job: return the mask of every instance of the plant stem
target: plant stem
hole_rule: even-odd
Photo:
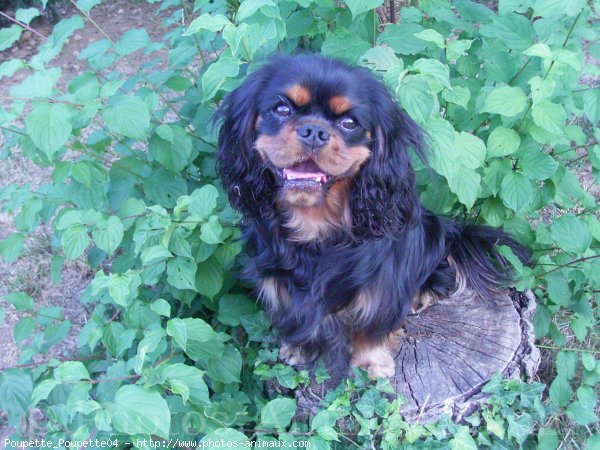
[[[45,36],[37,31],[28,26],[28,25],[21,22],[0,11],[0,16],[4,17],[10,21],[33,33],[39,37],[45,40],[47,39],[47,36]]]
[[[539,275],[541,277],[549,274],[556,271],[570,266],[577,263],[597,258],[600,258],[600,253],[599,255],[595,255],[586,257],[579,258],[577,259],[564,264],[562,264],[555,268],[543,273]]]
[[[51,99],[39,98],[15,97],[8,96],[0,97],[0,101],[6,100],[11,101],[24,101],[41,102],[57,104],[61,104],[69,106],[78,107],[83,107],[86,105],[71,102]]]

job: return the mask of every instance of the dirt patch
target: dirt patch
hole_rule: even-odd
[[[85,264],[77,262],[63,265],[61,282],[58,286],[53,283],[50,276],[50,264],[52,256],[51,234],[48,224],[42,224],[37,231],[26,239],[24,254],[12,264],[6,264],[0,259],[0,298],[14,291],[24,291],[35,300],[36,310],[48,306],[61,306],[63,318],[71,320],[72,326],[66,339],[52,348],[47,357],[65,358],[76,352],[79,329],[86,322],[87,312],[79,300],[81,291],[88,285],[92,274]],[[172,11],[160,12],[159,5],[125,0],[104,2],[91,10],[91,17],[111,40],[118,41],[123,33],[134,28],[145,28],[153,41],[160,41],[166,30],[160,26],[162,21]],[[60,54],[51,63],[51,67],[60,67],[62,75],[57,87],[64,90],[69,80],[87,70],[87,63],[78,59],[79,53],[91,43],[107,37],[97,28],[86,20],[85,28],[75,32]],[[22,186],[27,183],[33,192],[41,185],[50,181],[51,171],[37,166],[16,150],[8,158],[0,159],[0,189],[11,184]],[[51,34],[54,25],[44,16],[34,20],[31,26],[35,32],[27,31],[23,32],[19,41],[12,47],[0,53],[0,61],[15,59],[28,60],[35,55],[45,38]],[[20,319],[30,314],[17,311],[6,301],[0,299],[0,305],[5,311],[5,317],[0,326],[0,340],[3,344],[0,354],[0,368],[18,366],[21,347],[13,340],[13,329]],[[11,99],[1,99],[9,94],[10,88],[22,82],[32,72],[22,69],[10,78],[4,78],[0,84],[0,104]],[[16,231],[10,214],[0,212],[0,239],[5,238]],[[56,4],[55,9],[61,20],[80,13],[74,5],[66,2]],[[137,69],[120,59],[110,70],[116,69],[124,74],[133,75]],[[166,59],[166,50],[148,56],[135,54],[137,64],[147,59],[159,57]]]

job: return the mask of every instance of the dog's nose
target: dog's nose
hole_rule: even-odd
[[[298,139],[303,143],[311,147],[311,149],[315,149],[324,146],[329,141],[330,135],[328,131],[322,126],[312,123],[300,126],[297,130]]]

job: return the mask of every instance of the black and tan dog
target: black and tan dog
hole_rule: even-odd
[[[369,71],[316,55],[276,56],[250,74],[242,85],[224,99],[220,112],[221,123],[218,158],[219,171],[232,205],[242,213],[249,273],[257,285],[260,296],[286,346],[284,354],[311,359],[323,353],[329,367],[339,374],[347,370],[348,363],[366,368],[371,376],[392,377],[395,334],[416,300],[449,295],[464,285],[485,295],[495,292],[510,278],[507,263],[494,246],[507,244],[524,260],[527,253],[503,232],[488,227],[467,225],[439,217],[422,208],[415,187],[415,179],[407,149],[422,153],[422,132],[393,99],[388,91]]]

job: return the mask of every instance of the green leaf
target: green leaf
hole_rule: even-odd
[[[288,398],[278,398],[268,402],[261,410],[261,417],[260,426],[269,429],[275,428],[278,429],[283,429],[289,425],[296,412],[296,400]]]
[[[202,219],[208,218],[209,216],[217,206],[218,192],[216,188],[212,185],[206,185],[193,191],[190,197],[190,202],[188,208],[189,213],[194,216],[197,216]]]
[[[177,198],[187,194],[187,185],[184,179],[178,176],[174,177],[165,168],[161,168],[154,171],[144,182],[143,188],[148,198],[152,201],[166,208],[172,208],[176,206]]]
[[[220,237],[222,232],[222,227],[219,222],[218,216],[214,215],[209,218],[208,222],[203,223],[201,226],[201,233],[200,237],[202,241],[208,244],[218,244],[223,242]]]
[[[206,30],[210,31],[215,32],[221,31],[224,27],[231,24],[231,23],[224,15],[220,14],[202,14],[202,15],[193,20],[187,30],[182,34],[185,36],[191,35],[199,32],[202,30]]]
[[[0,241],[0,255],[3,259],[6,264],[11,264],[19,258],[23,251],[24,243],[24,236],[20,233],[15,233]]]
[[[0,51],[10,48],[20,37],[22,29],[19,25],[11,25],[13,26],[0,28]]]
[[[35,329],[35,321],[30,317],[22,317],[13,328],[13,337],[16,344],[19,345],[27,338],[31,336],[31,335]]]
[[[369,418],[373,417],[376,414],[381,414],[385,408],[387,404],[387,400],[385,400],[377,390],[373,389],[369,389],[362,395],[360,399],[356,404],[357,409],[364,417]]]
[[[112,425],[116,430],[130,435],[141,434],[153,434],[168,440],[171,421],[171,416],[168,404],[162,396],[157,392],[147,390],[140,386],[136,385],[127,385],[119,388],[115,395],[113,403],[109,404],[107,409],[110,416]]]
[[[244,0],[241,4],[237,11],[236,16],[236,21],[240,22],[249,17],[259,10],[265,6],[277,6],[272,0]]]
[[[521,140],[517,132],[513,130],[498,126],[489,135],[487,143],[487,157],[490,158],[511,155],[520,147]]]
[[[0,81],[4,77],[10,77],[14,75],[18,71],[26,67],[25,63],[19,59],[11,59],[0,64]]]
[[[462,165],[460,165],[459,169],[453,176],[448,179],[449,186],[453,193],[455,193],[462,204],[463,203],[469,209],[471,209],[478,195],[480,187],[481,177],[477,172]]]
[[[46,379],[37,384],[31,396],[31,407],[35,406],[41,401],[46,399],[50,393],[59,383],[56,379]]]
[[[70,109],[66,106],[61,104],[45,103],[38,103],[34,105],[31,113],[27,116],[25,120],[27,131],[35,145],[47,155],[48,159],[52,159],[53,155],[68,141],[72,130]]]
[[[432,29],[426,29],[418,33],[416,33],[413,35],[428,42],[434,43],[437,47],[442,48],[446,47],[445,40],[443,35],[436,31]]]
[[[209,259],[199,264],[196,276],[196,290],[203,295],[212,298],[219,292],[223,284],[223,271],[219,264],[212,258]]]
[[[470,434],[468,426],[460,426],[453,439],[450,440],[450,448],[453,450],[477,450],[477,445],[473,438]]]
[[[109,294],[116,304],[125,307],[129,306],[138,295],[138,289],[142,282],[140,274],[138,272],[130,271],[123,274],[111,274],[107,285]]]
[[[89,380],[90,376],[88,371],[82,362],[78,361],[67,361],[62,363],[54,369],[54,379],[61,383],[70,383],[77,382],[83,380]]]
[[[396,53],[404,55],[413,55],[419,53],[427,47],[427,42],[414,35],[421,32],[425,29],[416,23],[400,23],[387,25],[384,30],[377,39],[378,43],[387,45],[393,49]]]
[[[483,166],[486,155],[486,146],[482,140],[476,136],[466,132],[456,133],[454,145],[455,145],[457,153],[460,154],[460,164],[470,169],[477,169]]]
[[[61,243],[67,259],[72,260],[76,259],[83,254],[84,250],[89,246],[89,237],[86,228],[81,225],[76,224],[68,227],[62,234],[61,239]]]
[[[238,294],[230,294],[222,296],[219,302],[218,318],[224,325],[235,326],[242,324],[240,318],[246,315],[255,313],[257,310],[257,304],[246,297],[246,296]]]
[[[92,231],[92,236],[97,246],[110,256],[117,249],[123,238],[124,234],[124,228],[120,219],[116,216],[112,215],[106,219],[104,218],[97,222]]]
[[[562,351],[557,354],[556,359],[556,364],[557,374],[560,376],[564,376],[567,380],[571,380],[575,375],[577,371],[578,365],[578,357],[576,353],[571,351]]]
[[[538,443],[537,450],[557,450],[559,443],[558,434],[556,430],[549,428],[540,428],[537,435]]]
[[[115,44],[114,49],[116,53],[122,56],[127,55],[143,48],[147,47],[152,43],[146,29],[142,28],[140,29],[128,29]]]
[[[576,423],[583,426],[586,426],[597,422],[598,418],[595,413],[596,396],[592,387],[586,386],[582,386],[577,389],[577,396],[578,400],[569,405],[566,411],[567,416]]]
[[[30,296],[23,292],[14,292],[5,297],[5,300],[13,305],[17,311],[24,311],[33,310],[34,306],[34,300]]]
[[[102,111],[102,116],[108,127],[113,131],[124,135],[133,139],[146,140],[150,122],[150,116],[147,105],[141,98],[132,96],[118,96],[114,104]]]
[[[77,3],[77,7],[83,11],[83,12],[88,13],[95,6],[101,3],[103,1],[101,0],[78,0]]]
[[[153,134],[149,143],[149,150],[152,157],[167,169],[172,175],[176,175],[184,169],[188,164],[193,151],[191,139],[189,135],[181,128],[173,125],[161,125],[156,129],[157,134]]]
[[[233,58],[227,57],[223,57],[214,63],[211,64],[202,77],[201,84],[203,95],[203,103],[213,99],[227,78],[233,78],[237,76],[239,72],[239,62]]]
[[[195,290],[195,279],[197,266],[194,260],[190,258],[180,257],[179,256],[167,262],[167,282],[178,289],[191,289]]]
[[[532,106],[532,116],[535,124],[547,131],[554,134],[562,134],[564,131],[564,127],[566,118],[566,114],[564,109],[561,105],[554,103],[549,100],[542,100]]]
[[[204,372],[194,367],[181,363],[176,363],[174,364],[165,365],[162,373],[170,383],[179,382],[187,387],[189,395],[189,400],[194,403],[210,403],[208,387],[203,379]]]
[[[522,15],[514,13],[509,13],[505,15],[493,17],[493,28],[497,38],[508,47],[517,51],[522,51],[528,48],[534,43],[535,33],[533,26],[527,18]]]
[[[33,18],[40,16],[40,11],[36,8],[31,7],[29,8],[21,8],[16,11],[15,18],[18,21],[22,23],[29,24]]]
[[[10,417],[22,417],[29,407],[33,389],[33,385],[31,377],[28,373],[22,370],[10,368],[0,372],[0,410],[4,411]]]
[[[327,32],[325,36],[325,40],[322,45],[321,52],[323,55],[344,60],[345,61],[354,64],[358,62],[360,56],[362,55],[371,47],[369,43],[362,39],[358,34],[352,33],[345,29],[339,27],[333,32]]]
[[[532,100],[534,105],[538,104],[538,103],[547,98],[551,97],[554,91],[556,83],[553,79],[543,79],[538,76],[530,78],[529,83],[531,87]]]
[[[171,307],[169,303],[165,300],[161,298],[154,300],[151,305],[151,309],[158,314],[166,317],[170,317],[171,315]]]
[[[461,86],[452,86],[451,90],[447,89],[443,91],[443,97],[445,101],[455,104],[467,109],[470,96],[470,92],[468,88]]]
[[[500,189],[500,196],[505,206],[512,209],[517,212],[521,211],[531,204],[533,197],[533,191],[531,183],[526,177],[519,173],[515,172],[510,172],[505,177],[502,182]]]
[[[183,320],[178,318],[175,318],[168,321],[166,330],[168,335],[172,337],[181,348],[185,351],[187,343],[187,331],[186,324]]]
[[[380,6],[383,2],[383,0],[346,0],[345,2],[348,6],[351,11],[352,15],[354,19],[361,14],[365,12],[376,8]]]
[[[208,362],[207,367],[208,375],[213,379],[225,383],[240,382],[240,377],[242,366],[242,359],[239,351],[230,345],[226,347],[224,352],[219,358],[211,358]]]
[[[427,81],[422,75],[412,75],[404,77],[398,87],[397,92],[398,98],[402,106],[415,121],[420,124],[425,124],[433,112],[435,102],[434,97]]]
[[[573,394],[569,381],[565,377],[558,375],[554,380],[550,386],[549,391],[549,395],[551,400],[556,406],[560,408],[568,404],[571,399]]]
[[[428,58],[422,58],[417,60],[412,64],[411,69],[419,72],[427,79],[432,91],[436,93],[441,91],[443,88],[450,89],[451,87],[449,76],[449,67],[437,60]]]
[[[143,250],[140,256],[141,261],[144,266],[148,266],[165,260],[173,257],[170,251],[162,245],[156,245],[147,248]]]
[[[556,171],[559,164],[552,156],[544,153],[533,152],[529,152],[519,161],[519,165],[525,175],[532,180],[542,181],[551,177]]]
[[[489,93],[485,101],[482,111],[494,114],[500,114],[508,117],[512,117],[520,113],[525,109],[527,102],[527,97],[520,88],[516,87],[503,86],[495,88]]]
[[[568,252],[579,253],[583,253],[590,245],[592,237],[585,223],[578,218],[571,214],[567,214],[555,219],[550,228],[552,238],[559,247]]]

